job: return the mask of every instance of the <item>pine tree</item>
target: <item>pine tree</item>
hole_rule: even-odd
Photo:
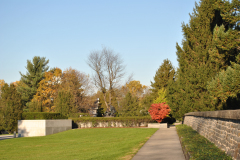
[[[60,86],[61,78],[62,74],[62,70],[58,68],[55,68],[50,71],[44,73],[44,79],[39,82],[39,86],[36,93],[31,101],[31,102],[28,103],[29,110],[36,110],[46,112],[54,112],[54,101],[57,96],[57,92]]]
[[[238,56],[239,52],[237,50],[238,45],[235,42],[236,36],[236,32],[232,30],[233,25],[233,21],[232,21],[222,15],[228,12],[231,6],[230,2],[219,0],[202,0],[198,6],[197,4],[190,17],[189,24],[183,24],[182,26],[184,37],[181,48],[177,43],[177,53],[179,65],[177,81],[172,81],[168,91],[168,98],[172,111],[171,111],[173,115],[179,118],[188,112],[193,111],[216,110],[215,106],[211,102],[209,94],[207,90],[207,84],[221,69],[225,69],[231,62],[238,62]]]
[[[26,105],[26,103],[31,101],[36,93],[39,86],[39,82],[44,78],[44,72],[45,72],[50,68],[46,65],[50,62],[44,57],[41,57],[35,56],[32,61],[28,60],[27,61],[27,65],[26,69],[27,69],[26,75],[25,75],[20,72],[21,76],[20,85],[18,86],[18,90],[21,94],[23,102],[24,100],[24,105]]]
[[[158,96],[158,90],[163,88],[167,88],[168,84],[168,81],[172,79],[174,79],[175,74],[175,70],[172,65],[170,61],[167,59],[165,59],[159,68],[156,72],[156,73],[154,77],[154,82],[151,82],[152,91],[155,98],[156,97]]]
[[[16,86],[13,85],[15,84],[10,84],[10,87],[9,85],[5,83],[5,84],[2,88],[2,92],[0,102],[1,107],[0,107],[2,111],[1,111],[4,118],[1,120],[0,120],[2,124],[2,129],[6,130],[11,133],[13,133],[13,131],[17,131],[17,124],[19,119],[20,121],[23,107],[22,103],[21,96],[17,91]]]
[[[210,94],[210,95],[212,102],[216,107],[216,109],[239,109],[240,93],[240,65],[235,63],[234,62],[230,68],[230,66],[225,70],[227,71],[224,70],[218,73],[214,79],[208,83],[207,88]]]

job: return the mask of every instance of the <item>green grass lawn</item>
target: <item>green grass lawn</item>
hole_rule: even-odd
[[[106,160],[119,159],[131,159],[137,152],[141,147],[151,136],[151,135],[157,131],[157,129],[142,128],[93,128],[91,129],[79,129],[71,130],[55,134],[42,137],[29,137],[10,139],[0,141],[0,159],[39,159],[43,160],[48,159],[62,159],[66,160],[93,159],[91,160],[100,159]]]

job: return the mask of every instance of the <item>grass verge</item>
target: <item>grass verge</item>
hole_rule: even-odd
[[[141,128],[94,128],[90,129],[79,129],[71,130],[43,137],[30,137],[10,139],[0,141],[0,159],[23,159],[27,160],[32,159],[52,159],[82,159],[86,160],[95,159],[99,160],[104,159],[104,160],[117,159],[131,159],[140,148],[147,140],[151,135],[157,131],[157,129]]]
[[[186,153],[189,153],[190,157],[191,160],[232,160],[232,158],[231,157],[227,155],[220,149],[204,137],[200,135],[197,131],[194,130],[190,127],[186,125],[177,125],[176,127],[178,135],[182,144],[183,149],[184,148]]]

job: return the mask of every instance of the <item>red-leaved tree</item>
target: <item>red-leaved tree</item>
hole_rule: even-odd
[[[163,119],[167,117],[167,116],[171,110],[167,104],[165,103],[167,102],[163,102],[163,103],[152,104],[148,111],[150,114],[152,119],[155,120],[160,123]]]

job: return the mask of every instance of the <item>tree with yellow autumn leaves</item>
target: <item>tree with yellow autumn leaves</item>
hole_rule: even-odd
[[[72,112],[86,111],[88,108],[85,102],[86,102],[86,96],[85,89],[88,88],[89,78],[86,74],[80,72],[80,71],[70,68],[69,68],[64,71],[61,79],[61,83],[59,87],[59,90],[57,99],[55,105],[56,103],[56,109],[61,111],[64,106],[65,106],[72,109],[69,109],[69,113]],[[71,100],[69,103],[68,101],[71,99]],[[65,98],[69,97],[68,98],[68,99]]]
[[[39,86],[37,90],[37,92],[34,96],[29,107],[30,111],[47,112],[54,112],[55,109],[54,104],[54,100],[56,99],[58,90],[60,86],[62,74],[62,70],[58,68],[55,68],[48,72],[45,72],[44,75],[44,79],[40,81]]]
[[[75,69],[69,68],[62,72],[62,70],[58,68],[56,68],[44,73],[44,79],[40,81],[39,86],[37,92],[29,105],[30,111],[45,112],[60,112],[66,109],[62,108],[70,108],[68,114],[74,112],[84,111],[86,112],[88,108],[87,102],[87,95],[86,90],[90,89],[89,85],[90,81],[89,76]]]

